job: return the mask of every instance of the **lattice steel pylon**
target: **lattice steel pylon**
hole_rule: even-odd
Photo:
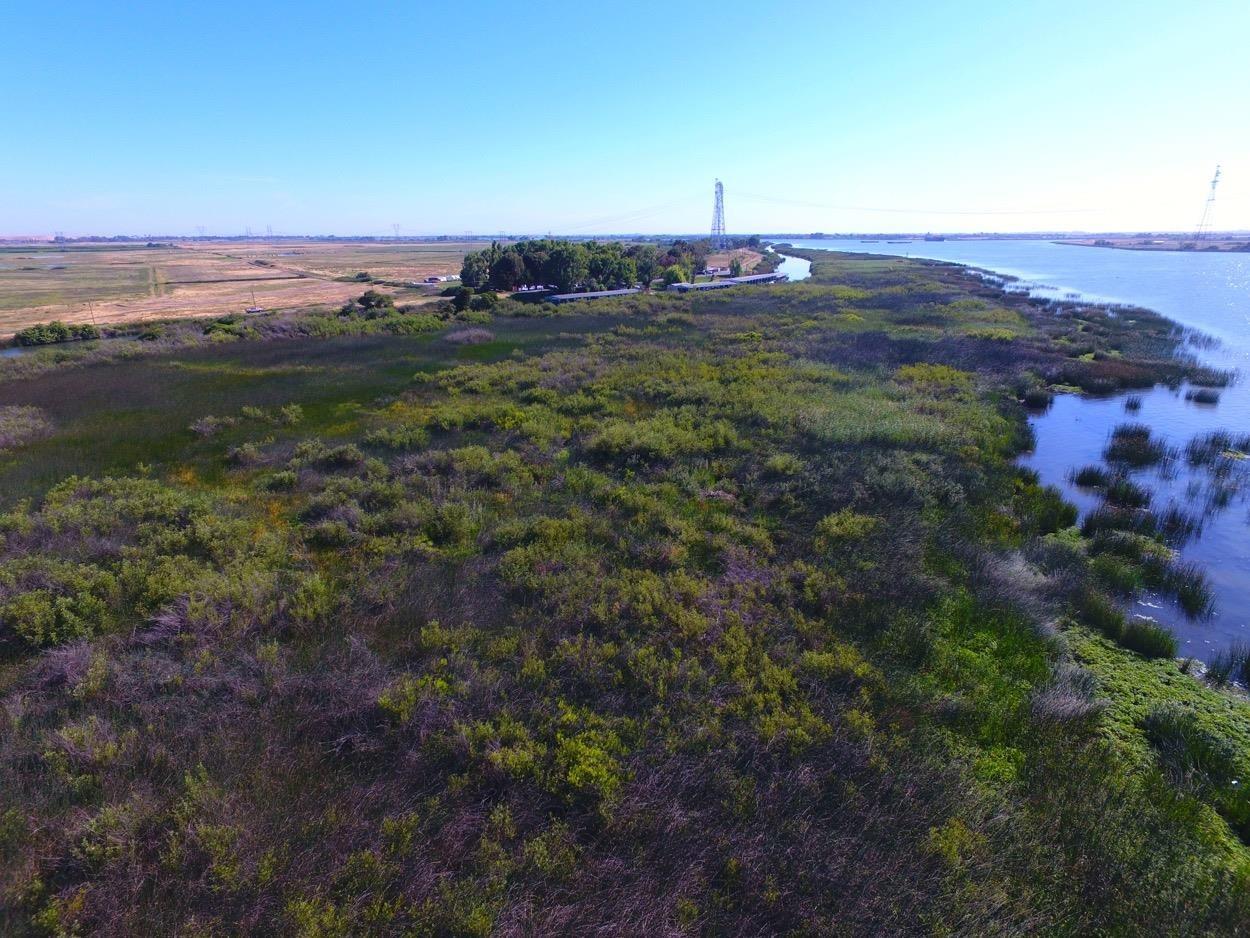
[[[1206,200],[1200,222],[1194,234],[1194,241],[1200,241],[1206,240],[1210,232],[1211,214],[1217,186],[1221,176],[1221,168],[1217,165],[1215,172],[1210,184],[1209,194]]]
[[[722,182],[718,178],[715,182],[715,194],[714,211],[711,232],[711,242],[713,247],[720,249],[726,247],[726,240],[724,210],[724,195]]]

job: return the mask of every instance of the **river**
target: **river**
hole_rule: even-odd
[[[1152,309],[1217,341],[1198,354],[1215,367],[1238,370],[1240,379],[1220,393],[1218,404],[1200,404],[1186,398],[1186,388],[1140,391],[1141,407],[1135,414],[1125,411],[1126,393],[1103,398],[1061,394],[1047,413],[1031,418],[1036,437],[1035,450],[1020,461],[1059,489],[1084,513],[1098,505],[1097,496],[1070,483],[1071,469],[1099,462],[1113,426],[1126,421],[1143,422],[1180,452],[1193,437],[1213,430],[1250,433],[1250,321],[1250,254],[1135,251],[1062,245],[1040,240],[960,240],[896,243],[835,239],[791,240],[796,247],[929,258],[966,264],[1018,278],[1022,287],[1039,294],[1129,304]],[[1174,504],[1201,520],[1201,529],[1179,551],[1181,560],[1198,564],[1209,577],[1216,597],[1212,616],[1192,621],[1167,597],[1145,592],[1133,601],[1129,613],[1168,625],[1178,637],[1181,654],[1204,660],[1235,641],[1250,641],[1250,518],[1246,485],[1236,489],[1227,478],[1219,483],[1205,470],[1191,468],[1182,454],[1164,469],[1133,473],[1152,490],[1155,509]],[[804,274],[796,269],[790,279],[801,279]]]

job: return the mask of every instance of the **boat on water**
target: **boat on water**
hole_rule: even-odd
[[[879,240],[860,239],[859,243],[879,243]]]
[[[908,244],[913,242],[908,240],[893,240],[885,242],[891,244]]]

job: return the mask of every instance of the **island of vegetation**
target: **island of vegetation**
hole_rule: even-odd
[[[1031,443],[1026,415],[1057,391],[1099,393],[1209,375],[1181,354],[1182,330],[1161,317],[1012,295],[952,264],[789,250],[813,261],[811,280],[762,291],[648,292],[566,308],[494,295],[531,284],[581,290],[644,281],[697,260],[694,249],[537,241],[470,254],[462,272],[478,308],[453,296],[410,310],[375,288],[340,307],[148,326],[148,342],[78,342],[0,362],[0,930],[12,935],[967,934],[1239,934],[1250,920],[1250,715],[1233,667],[1199,680],[1163,629],[1124,621],[1117,591],[1150,576],[1180,595],[1201,582],[1171,558],[1185,521],[1141,509],[1113,466],[1154,458],[1149,432],[1123,427],[1086,480],[1106,501],[1093,524],[1014,461]]]

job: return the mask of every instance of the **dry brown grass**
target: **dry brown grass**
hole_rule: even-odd
[[[336,282],[334,278],[366,272],[378,279],[408,282],[432,275],[457,274],[468,245],[448,243],[416,244],[342,244],[334,242],[305,242],[281,244],[258,242],[209,243],[188,242],[169,247],[154,248],[126,245],[83,248],[40,245],[0,251],[0,338],[30,325],[53,320],[107,324],[160,319],[217,316],[238,312],[253,304],[273,310],[343,302],[361,291],[361,284]],[[398,290],[402,302],[428,302],[428,292]]]
[[[747,249],[734,249],[727,251],[717,252],[708,256],[707,261],[708,266],[723,267],[728,268],[735,257],[741,261],[745,273],[750,273],[762,259],[763,255],[758,252]]]

